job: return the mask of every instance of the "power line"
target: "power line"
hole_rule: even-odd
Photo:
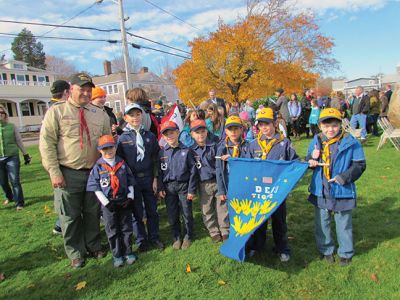
[[[103,29],[92,27],[83,26],[61,25],[44,23],[32,22],[13,21],[11,20],[0,20],[0,22],[17,24],[32,25],[42,26],[55,27],[65,28],[90,30],[102,32],[120,32],[120,29]],[[132,36],[139,38],[168,48],[188,54],[192,54],[190,52],[173,47],[153,40],[128,32],[126,33]]]
[[[95,1],[95,2],[85,9],[79,12],[64,22],[58,25],[64,25],[77,17],[81,15],[90,9],[97,4],[99,4],[99,2]],[[57,27],[54,28],[46,32],[39,37],[42,37],[53,31],[57,29]]]
[[[65,37],[43,36],[45,37],[36,36],[32,36],[39,39],[50,39],[63,40],[80,41],[101,42],[105,42],[113,44],[120,43],[122,42],[119,40],[96,39],[81,38]],[[173,53],[159,49],[145,46],[133,43],[129,43],[133,48],[140,49],[146,49],[178,57],[186,59],[191,59],[190,57],[184,56],[179,54]],[[0,37],[13,37],[18,36],[18,34],[10,33],[4,33],[0,32]]]
[[[193,25],[189,23],[177,16],[173,14],[159,6],[153,3],[148,0],[142,0],[153,6],[157,8],[167,14],[175,18],[189,26],[197,30],[201,31],[202,30]]]

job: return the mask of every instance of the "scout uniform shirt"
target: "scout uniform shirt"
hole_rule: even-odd
[[[188,183],[188,193],[194,194],[196,190],[198,175],[194,154],[192,149],[188,148],[181,143],[179,143],[177,147],[173,148],[167,144],[164,148],[160,150],[159,154],[160,166],[159,170],[158,189],[160,191],[165,191],[164,184],[171,182],[175,182]]]
[[[159,147],[158,142],[154,134],[149,131],[145,131],[144,129],[140,129],[140,134],[142,137],[145,151],[143,160],[138,160],[137,157],[136,134],[135,130],[125,127],[122,133],[119,137],[118,141],[117,154],[122,157],[123,157],[135,176],[141,177],[152,176],[150,177],[156,176],[158,170],[158,166],[156,163],[158,159]]]
[[[216,178],[215,169],[216,171],[216,160],[215,158],[217,150],[217,144],[207,138],[205,147],[199,146],[196,142],[192,147],[193,151],[195,152],[195,156],[196,166],[199,170],[200,180],[202,182]]]
[[[266,157],[267,160],[287,160],[289,161],[298,159],[298,156],[293,148],[291,143],[289,139],[284,138],[279,142],[280,137],[280,133],[278,132],[271,138],[276,140],[276,141],[268,153]],[[250,143],[249,150],[251,158],[259,159],[261,160],[263,155],[263,151],[260,146],[257,138]],[[263,134],[260,139],[263,141],[270,142]]]
[[[115,156],[115,166],[122,162],[121,166],[118,169],[115,173],[118,179],[118,188],[115,194],[114,198],[113,194],[111,173],[103,166],[105,164],[109,166],[105,160],[101,158],[97,161],[92,170],[89,177],[86,190],[91,192],[102,191],[107,198],[112,201],[122,202],[126,200],[129,192],[128,186],[134,186],[134,178],[130,169],[121,157]]]
[[[83,107],[83,113],[87,126],[81,134],[82,129],[80,119],[80,106],[71,101],[67,101],[54,104],[47,112],[45,116],[41,127],[39,148],[42,158],[42,163],[44,167],[49,173],[51,177],[58,176],[62,176],[60,166],[77,170],[84,169],[91,169],[95,163],[99,156],[96,145],[98,140],[102,135],[111,134],[109,119],[104,111],[89,103]],[[80,138],[82,135],[82,145]]]

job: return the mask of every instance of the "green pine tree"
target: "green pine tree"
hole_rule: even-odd
[[[17,60],[23,61],[29,64],[29,66],[42,69],[46,69],[46,65],[45,61],[46,57],[43,51],[43,45],[41,42],[37,42],[35,37],[33,36],[32,32],[25,28],[24,28],[18,35],[11,44],[12,46],[11,48],[14,54],[14,59]]]

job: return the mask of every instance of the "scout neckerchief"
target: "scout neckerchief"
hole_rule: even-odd
[[[261,132],[259,132],[257,138],[258,145],[259,145],[262,151],[262,160],[266,160],[267,158],[268,153],[270,152],[273,146],[279,143],[285,138],[283,134],[281,132],[277,132],[279,133],[279,138],[274,138],[270,140],[261,140],[261,139],[263,135]]]
[[[236,144],[231,141],[231,142],[233,145],[234,146],[230,146],[229,143],[229,137],[226,137],[225,142],[225,146],[227,149],[232,148],[232,157],[236,158],[240,157],[240,147],[244,142],[244,140],[242,139],[239,140],[241,141],[237,144]]]
[[[118,176],[117,178],[116,174],[119,169],[124,163],[123,159],[122,161],[118,163],[112,167],[107,164],[108,163],[101,164],[102,167],[107,170],[110,176],[111,186],[112,193],[114,200],[116,197],[116,195],[119,189],[120,184],[119,181]]]
[[[323,169],[323,173],[325,177],[328,181],[331,179],[331,165],[330,167],[331,162],[331,158],[329,146],[337,142],[342,139],[344,135],[344,131],[340,133],[335,137],[331,139],[323,141],[322,138],[322,133],[320,134],[320,138],[322,145],[323,149],[322,150],[322,154],[321,156],[323,164],[324,162]]]
[[[85,119],[84,112],[85,109],[82,107],[80,107],[79,110],[80,132],[80,148],[83,149],[83,135],[84,131],[86,132],[88,140],[89,145],[91,145],[91,142],[89,129],[87,123]]]
[[[128,123],[127,127],[129,130],[137,132],[136,133],[136,138],[137,156],[137,162],[142,161],[143,161],[145,152],[144,142],[141,134],[140,131],[141,130],[143,126],[142,126],[138,129],[136,129],[129,124]]]

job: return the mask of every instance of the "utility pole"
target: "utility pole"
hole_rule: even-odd
[[[126,32],[125,25],[125,19],[122,0],[118,0],[119,9],[120,15],[120,26],[121,30],[122,42],[124,58],[125,69],[126,79],[127,89],[129,89],[132,87],[131,83],[130,64],[128,48]]]

